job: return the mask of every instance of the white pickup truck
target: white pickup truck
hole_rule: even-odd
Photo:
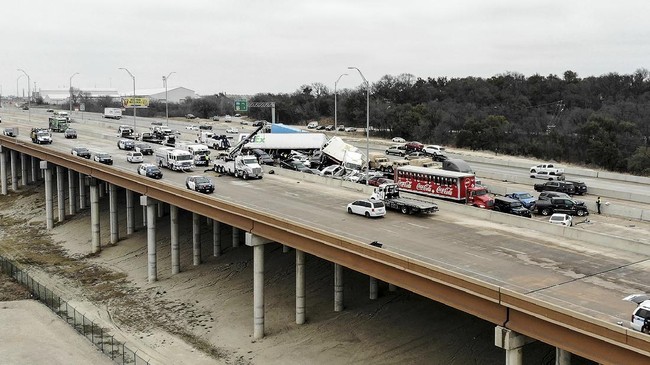
[[[557,168],[554,164],[550,163],[545,163],[547,164],[539,164],[530,168],[530,173],[533,174],[541,172],[546,172],[550,175],[561,175],[565,172],[563,168]]]

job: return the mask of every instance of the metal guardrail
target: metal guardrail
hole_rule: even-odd
[[[138,365],[149,365],[150,363],[141,357],[134,351],[121,342],[117,340],[105,330],[78,311],[66,301],[52,291],[35,280],[27,273],[19,268],[15,264],[4,257],[0,256],[0,271],[15,279],[19,283],[27,288],[34,299],[44,304],[56,314],[64,320],[80,334],[92,343],[103,353],[116,363],[123,365],[131,364]]]

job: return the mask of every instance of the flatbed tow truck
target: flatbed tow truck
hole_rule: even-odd
[[[394,183],[387,183],[379,185],[369,199],[373,200],[382,200],[387,208],[399,211],[404,214],[428,214],[437,212],[439,209],[435,203],[422,200],[402,197],[400,195],[398,185]]]

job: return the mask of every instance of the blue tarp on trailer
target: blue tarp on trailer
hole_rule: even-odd
[[[305,131],[303,131],[299,129],[281,124],[276,123],[271,125],[271,133],[301,133]]]

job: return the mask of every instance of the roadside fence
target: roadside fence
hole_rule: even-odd
[[[1,256],[0,257],[0,270],[7,275],[13,278],[19,283],[27,288],[31,294],[32,298],[44,304],[65,321],[79,333],[94,344],[103,353],[116,363],[121,364],[150,365],[150,363],[142,358],[134,351],[127,347],[124,343],[117,340],[105,330],[78,311],[67,302],[50,290],[36,281],[27,273],[19,268],[12,262]]]

